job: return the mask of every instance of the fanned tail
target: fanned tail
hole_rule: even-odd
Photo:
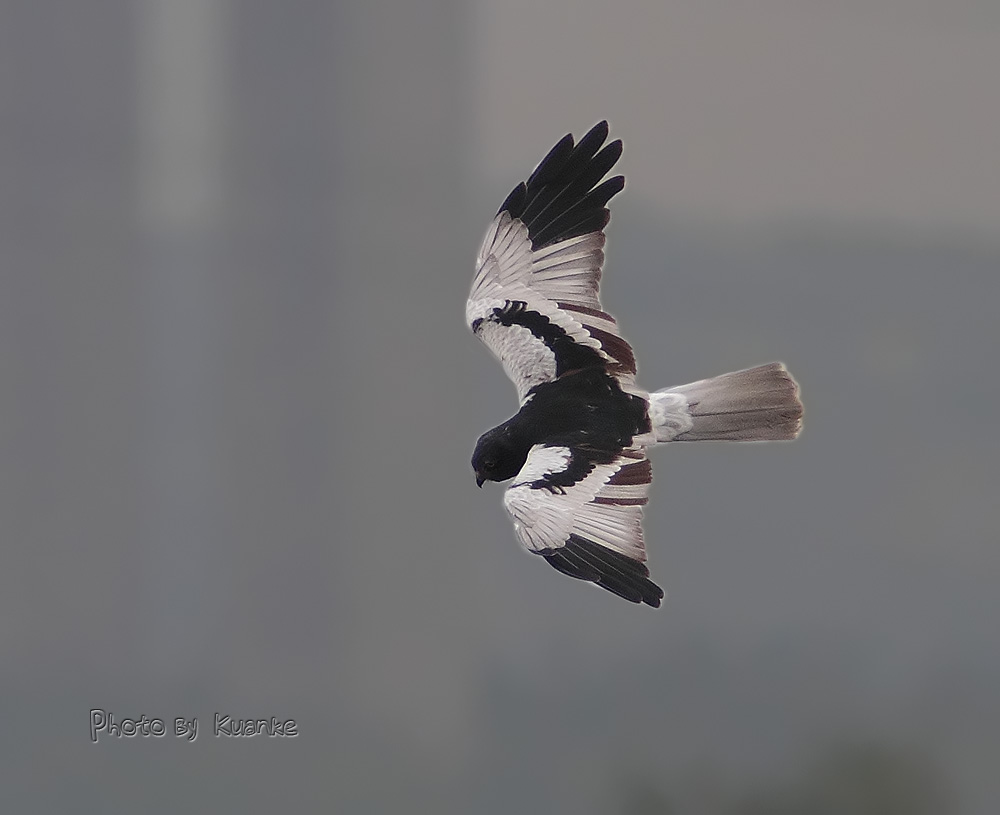
[[[798,384],[781,362],[772,363],[722,375],[678,387],[664,389],[650,394],[650,416],[657,442],[711,440],[758,441],[794,439],[801,431],[803,411]]]

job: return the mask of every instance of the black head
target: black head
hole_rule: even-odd
[[[502,425],[489,431],[481,436],[476,446],[472,459],[472,466],[476,474],[477,485],[481,487],[486,480],[501,482],[511,478],[519,472],[527,458],[527,450],[523,449],[513,440],[507,427]]]

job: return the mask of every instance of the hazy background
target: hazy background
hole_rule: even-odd
[[[0,2],[0,789],[10,812],[304,811],[485,813],[992,814],[1000,810],[1000,533],[997,357],[1000,340],[1000,8],[993,2],[556,2],[48,2]],[[806,432],[791,446],[688,445],[658,451],[646,527],[652,572],[669,597],[657,612],[568,579],[518,549],[496,485],[477,491],[468,461],[476,436],[515,411],[514,389],[462,322],[476,247],[499,202],[565,131],[579,135],[602,117],[625,142],[626,192],[615,200],[603,301],[638,351],[641,381],[652,389],[781,358],[802,382]],[[122,717],[199,717],[199,739],[88,740],[88,711],[96,706]],[[217,740],[210,733],[212,713],[297,719],[298,739]]]

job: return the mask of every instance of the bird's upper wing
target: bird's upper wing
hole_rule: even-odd
[[[658,607],[665,593],[649,579],[641,521],[652,477],[651,464],[640,447],[624,449],[608,463],[597,462],[586,450],[564,446],[534,445],[523,467],[505,493],[504,504],[513,519],[517,538],[528,550],[544,557],[555,568],[571,576],[592,582],[633,602]]]
[[[513,189],[487,231],[478,256],[477,269],[466,311],[468,325],[499,359],[523,400],[533,386],[554,379],[566,371],[596,365],[603,366],[627,387],[634,383],[636,362],[629,344],[619,335],[615,318],[603,311],[599,299],[599,283],[604,256],[604,230],[610,218],[607,202],[625,186],[622,175],[600,182],[622,154],[620,139],[606,145],[608,123],[600,122],[575,145],[572,135],[565,136],[546,156],[527,180]]]

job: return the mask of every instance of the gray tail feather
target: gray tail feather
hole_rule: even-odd
[[[801,431],[803,411],[798,385],[781,362],[773,362],[768,364],[698,381],[687,385],[666,389],[650,394],[650,417],[657,442],[710,440],[758,441],[794,439]]]

